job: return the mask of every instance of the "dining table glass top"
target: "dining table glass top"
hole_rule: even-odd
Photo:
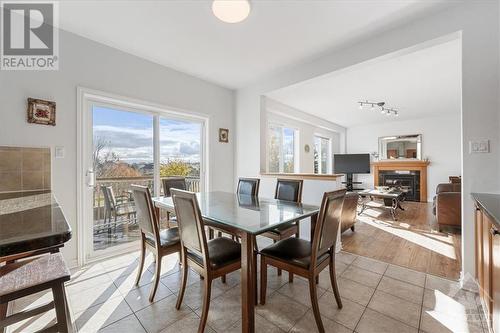
[[[207,192],[197,193],[197,198],[203,218],[210,222],[226,225],[253,234],[260,234],[284,224],[309,217],[319,212],[319,207],[312,205],[246,195],[239,195],[234,193],[222,192],[217,191],[215,192]],[[156,197],[152,199],[157,207],[167,209],[173,212],[174,208],[172,197]]]

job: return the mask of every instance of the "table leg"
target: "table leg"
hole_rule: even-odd
[[[241,295],[242,305],[242,332],[247,333],[251,333],[255,332],[255,287],[256,289],[253,270],[255,269],[253,264],[254,256],[254,242],[255,238],[252,234],[246,233],[241,233]]]

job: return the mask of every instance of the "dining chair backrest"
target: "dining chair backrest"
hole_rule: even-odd
[[[137,217],[137,221],[140,228],[142,232],[151,238],[155,240],[157,245],[160,245],[159,238],[159,229],[158,218],[154,209],[153,203],[151,198],[151,194],[148,187],[137,185],[131,185],[132,194],[134,199],[136,209]]]
[[[312,244],[312,261],[314,262],[318,256],[323,254],[333,247],[335,248],[341,220],[342,210],[346,191],[346,189],[329,192],[325,192],[322,201],[314,232]]]
[[[303,180],[283,179],[277,179],[275,194],[275,199],[300,203],[302,198]]]
[[[164,194],[167,198],[171,196],[171,189],[176,189],[185,190],[187,189],[185,177],[168,177],[163,179],[162,179]]]
[[[207,267],[208,259],[207,242],[204,228],[204,224],[197,198],[195,193],[176,189],[172,189],[171,192],[177,218],[182,246],[200,257],[203,258],[204,265]]]
[[[237,190],[237,194],[245,195],[258,196],[259,191],[260,179],[256,178],[239,178]]]
[[[105,208],[108,209],[113,210],[116,206],[116,201],[113,190],[112,186],[108,186],[102,185],[101,188],[103,193],[104,199]]]

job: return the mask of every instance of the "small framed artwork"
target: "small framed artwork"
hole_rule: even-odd
[[[229,130],[224,128],[219,128],[219,142],[226,143],[228,143],[229,139],[228,136]]]
[[[38,99],[28,98],[28,107],[27,111],[28,115],[28,122],[36,124],[50,125],[55,126],[56,107],[56,103],[51,101],[42,100]]]

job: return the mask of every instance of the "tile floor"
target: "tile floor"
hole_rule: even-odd
[[[385,332],[409,332],[428,333],[451,332],[485,332],[477,294],[461,290],[456,282],[343,252],[337,255],[337,274],[343,305],[341,311],[337,308],[330,284],[327,269],[322,273],[318,290],[320,307],[326,332]],[[180,280],[178,256],[172,255],[164,258],[161,281],[154,303],[150,304],[147,299],[152,278],[152,256],[148,256],[147,268],[137,289],[134,285],[138,253],[133,253],[96,263],[74,272],[72,280],[66,285],[73,320],[79,332],[149,332],[174,333],[196,332],[199,323],[202,289],[202,284],[195,272],[190,272],[184,303],[180,310],[174,309]],[[267,304],[256,308],[256,332],[317,332],[311,308],[307,282],[297,277],[292,285],[288,283],[287,272],[278,277],[275,269],[269,268],[268,296]],[[206,332],[241,332],[239,272],[234,272],[228,276],[226,285],[216,280],[212,292],[212,299]],[[20,323],[10,328],[9,332],[32,332],[44,327],[55,320],[54,311]],[[20,299],[14,303],[14,311],[28,308],[46,301],[52,297],[47,293]]]

